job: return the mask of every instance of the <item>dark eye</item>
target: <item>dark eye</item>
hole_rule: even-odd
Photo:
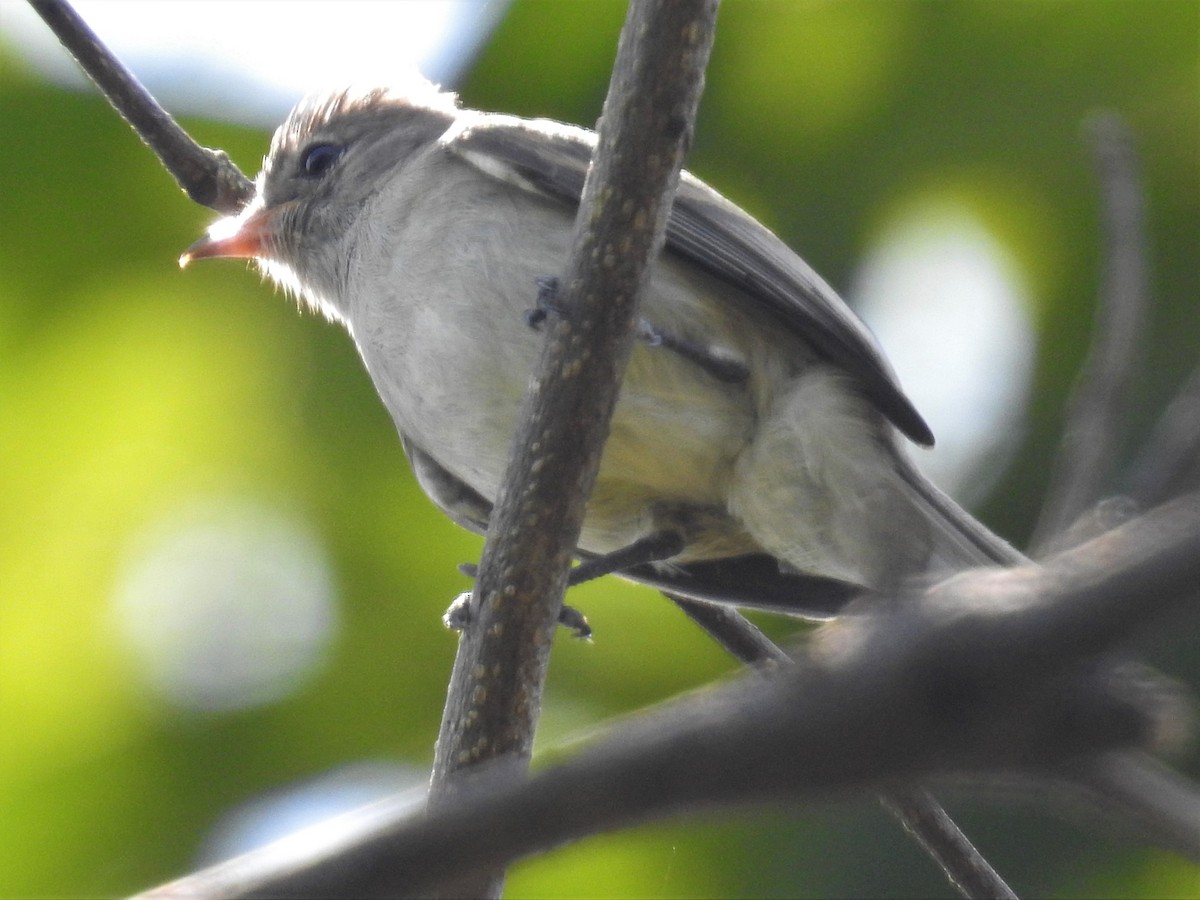
[[[308,146],[302,151],[299,161],[301,173],[308,178],[319,179],[328,173],[344,153],[345,148],[339,145],[319,143]]]

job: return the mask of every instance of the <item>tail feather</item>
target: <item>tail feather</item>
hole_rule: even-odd
[[[1014,566],[1030,562],[1027,557],[1002,538],[992,532],[924,476],[902,452],[898,451],[896,461],[901,480],[915,505],[924,512],[932,530],[932,543],[931,568],[961,569],[967,567],[990,565]]]

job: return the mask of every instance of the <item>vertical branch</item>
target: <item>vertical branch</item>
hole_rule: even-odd
[[[1030,546],[1032,555],[1042,556],[1058,536],[1099,497],[1111,473],[1116,452],[1118,424],[1122,418],[1127,387],[1134,373],[1147,305],[1146,269],[1143,230],[1143,202],[1132,139],[1122,121],[1114,115],[1103,115],[1089,122],[1088,133],[1098,172],[1102,202],[1103,240],[1103,273],[1093,341],[1067,406],[1066,422],[1047,497]]]
[[[560,297],[556,303],[565,312],[553,318],[520,415],[509,465],[491,520],[474,594],[476,618],[463,632],[453,671],[431,779],[431,803],[438,804],[462,785],[466,771],[485,762],[523,772],[527,767],[569,562],[577,540],[632,341],[637,300],[651,261],[663,244],[666,221],[691,136],[715,26],[716,0],[692,3],[633,0],[622,32],[592,168],[586,181]],[[499,877],[454,887],[471,894],[498,894]]]

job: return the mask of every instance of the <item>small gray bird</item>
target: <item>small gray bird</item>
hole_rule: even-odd
[[[831,288],[764,226],[686,172],[675,200],[665,245],[643,298],[638,342],[629,364],[577,550],[593,571],[609,570],[689,597],[814,616],[831,615],[851,592],[894,587],[907,577],[934,571],[1019,561],[1019,555],[921,477],[908,460],[897,432],[921,445],[933,444],[931,431],[902,391],[871,335]],[[458,524],[483,532],[500,485],[520,403],[542,340],[528,318],[538,291],[564,264],[595,135],[578,127],[461,109],[453,95],[430,88],[414,92],[346,91],[305,100],[274,134],[252,203],[237,217],[219,223],[181,258],[254,258],[270,278],[347,328],[398,431],[419,483],[434,502]]]

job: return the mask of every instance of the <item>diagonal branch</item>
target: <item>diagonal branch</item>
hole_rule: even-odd
[[[148,897],[315,896],[407,896],[426,893],[465,872],[485,871],[584,836],[685,811],[737,804],[810,800],[952,774],[1025,772],[1054,777],[1069,769],[1100,772],[1105,791],[1122,782],[1128,795],[1140,793],[1147,771],[1157,786],[1167,783],[1131,755],[1105,756],[1109,749],[1137,744],[1145,736],[1144,696],[1130,696],[1128,683],[1101,675],[1090,660],[1124,643],[1133,631],[1195,599],[1200,576],[1200,495],[1190,495],[1048,561],[1045,566],[961,573],[921,596],[830,625],[812,653],[769,677],[751,676],[627,721],[578,755],[523,782],[503,778],[415,817],[388,800],[162,887]],[[1174,847],[1200,860],[1200,798],[1191,789],[1163,797]]]
[[[222,151],[202,147],[164,110],[135,77],[112,53],[66,0],[27,0],[120,115],[125,119],[173,176],[192,201],[225,214],[237,213],[254,196],[253,184]]]
[[[1200,787],[1154,758],[1142,753],[1109,753],[1082,765],[1067,774],[1068,781],[1086,792],[1101,814],[1130,826],[1130,830],[1167,849],[1200,863]]]
[[[1126,490],[1138,504],[1148,507],[1164,501],[1180,492],[1200,486],[1200,366],[1197,366],[1185,381],[1160,417],[1142,450],[1135,458],[1125,479]]]
[[[586,181],[557,309],[521,411],[509,464],[490,522],[474,596],[474,618],[462,635],[448,693],[431,782],[431,804],[444,803],[474,766],[501,761],[509,772],[523,772],[527,766],[571,556],[576,545],[633,338],[638,298],[651,261],[662,246],[667,218],[691,137],[715,27],[717,4],[633,0],[623,29],[592,166]],[[498,893],[498,881],[487,879],[454,886],[457,893],[482,894]]]
[[[967,898],[996,898],[1000,900],[1017,900],[1016,894],[977,849],[933,795],[920,788],[892,790],[879,796],[881,803],[904,827],[938,865],[957,890]]]
[[[1016,900],[1016,895],[999,874],[982,855],[932,794],[919,788],[890,790],[880,796],[882,807],[897,820],[939,867],[953,885],[967,898],[1001,898]],[[668,595],[686,614],[729,652],[747,664],[789,665],[792,659],[748,620],[735,610]]]

